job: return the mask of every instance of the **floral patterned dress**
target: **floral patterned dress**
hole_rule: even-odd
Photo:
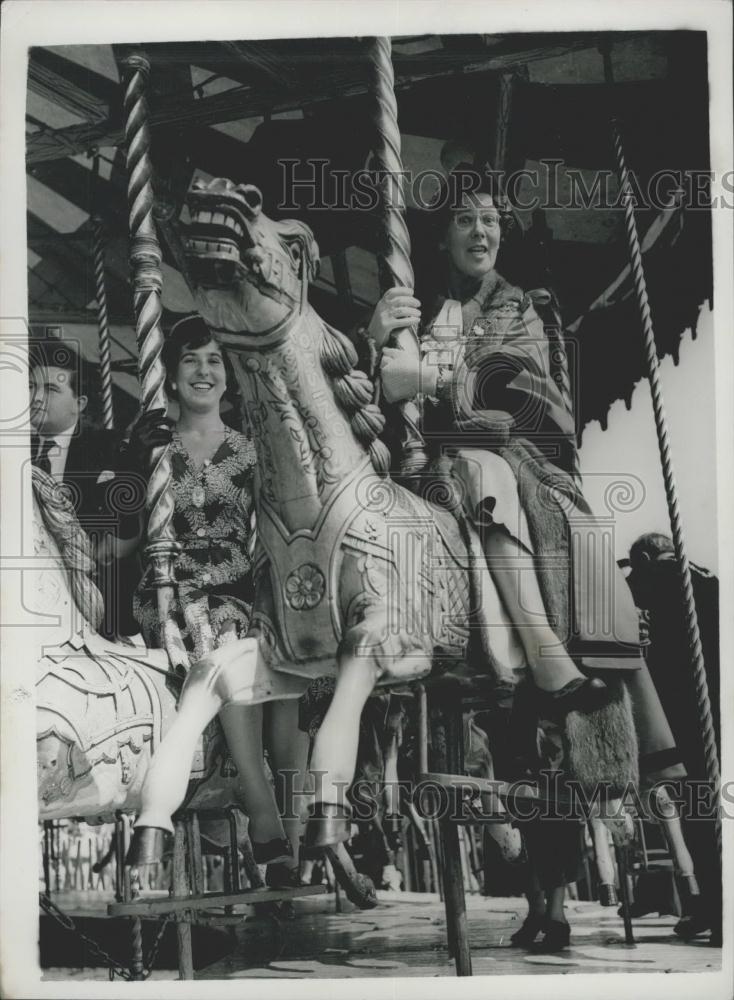
[[[249,628],[253,591],[249,545],[252,536],[251,517],[253,506],[253,471],[256,459],[254,445],[247,436],[227,427],[223,441],[212,458],[198,467],[192,462],[178,434],[174,433],[171,450],[172,484],[175,503],[173,525],[181,551],[175,565],[178,592],[171,611],[177,618],[185,644],[195,660],[225,642],[243,636]],[[134,595],[134,613],[147,644],[161,646],[156,593],[149,583],[149,568]],[[227,622],[235,622],[236,632],[221,630]]]

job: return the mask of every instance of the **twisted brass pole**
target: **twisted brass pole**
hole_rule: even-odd
[[[95,295],[97,304],[100,363],[101,393],[103,412],[103,423],[105,428],[109,430],[114,428],[110,333],[109,329],[104,268],[104,236],[102,218],[95,215],[93,222],[93,247],[95,282]]]
[[[713,720],[689,564],[686,551],[662,391],[654,332],[633,205],[634,193],[630,183],[622,140],[616,119],[612,117],[613,142],[618,166],[632,276],[641,315],[645,361],[649,381],[674,549],[680,577],[682,602],[685,616],[690,658],[694,673],[697,709],[702,733],[707,779],[711,789],[711,799],[715,812],[715,827],[717,844],[720,856],[722,849],[721,817],[719,805],[720,791],[720,772]],[[607,50],[604,54],[607,83],[612,83],[610,54]]]
[[[380,183],[384,221],[385,248],[378,256],[381,278],[386,287],[414,287],[414,275],[410,258],[411,246],[405,215],[404,181],[402,175],[401,142],[398,125],[390,38],[380,37],[374,40],[370,52],[370,60],[374,70],[372,92],[376,102],[374,117],[377,139],[374,151],[377,167],[381,174]],[[406,401],[399,406],[404,423],[401,470],[404,475],[415,475],[425,467],[428,460],[420,428],[421,420],[420,409],[416,401]],[[420,352],[416,330],[410,326],[394,332],[392,340],[395,346],[414,353],[418,363]]]
[[[159,408],[167,411],[167,400],[164,388],[165,372],[161,357],[163,345],[161,292],[162,288],[161,254],[152,214],[154,199],[146,91],[150,65],[143,53],[131,53],[122,62],[126,80],[124,102],[130,237],[130,258],[133,275],[139,374],[143,413]],[[163,643],[173,667],[188,667],[187,657],[178,627],[170,612],[175,586],[174,563],[179,547],[175,539],[172,523],[174,503],[171,487],[171,466],[168,446],[155,448],[152,453],[146,502],[147,516],[147,536],[146,557],[152,569],[151,584],[157,589],[158,607]]]

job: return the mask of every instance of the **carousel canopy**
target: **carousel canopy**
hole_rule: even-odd
[[[393,60],[404,169],[425,181],[405,189],[414,248],[421,247],[421,199],[427,199],[449,141],[509,174],[523,170],[514,186],[517,225],[498,266],[525,287],[550,284],[557,293],[582,378],[578,407],[581,426],[593,418],[604,422],[614,399],[628,399],[643,370],[637,309],[626,269],[627,254],[609,115],[619,118],[629,164],[642,195],[637,218],[647,249],[645,263],[659,352],[676,356],[682,332],[694,326],[702,303],[712,294],[708,211],[664,206],[683,171],[703,176],[709,165],[706,35],[702,32],[607,33],[614,83],[605,81],[599,36],[574,33],[393,38]],[[151,63],[149,94],[157,221],[164,258],[164,326],[191,308],[180,241],[188,219],[183,197],[193,178],[220,176],[261,186],[270,215],[302,218],[313,228],[322,253],[321,275],[310,292],[314,306],[333,324],[348,330],[380,296],[375,255],[381,240],[380,212],[340,208],[346,178],[369,166],[374,135],[367,38],[150,44],[143,47]],[[28,74],[27,129],[29,314],[34,333],[53,325],[79,342],[88,361],[97,361],[93,241],[95,220],[101,220],[105,238],[105,283],[113,341],[116,421],[130,420],[137,404],[136,352],[128,260],[128,225],[120,60],[126,53],[120,46],[77,46],[31,49]],[[280,210],[287,178],[313,181],[312,186],[289,189],[290,203]],[[594,185],[602,176],[606,204],[593,197]],[[576,205],[579,184],[592,196]],[[644,198],[658,178],[654,202]]]

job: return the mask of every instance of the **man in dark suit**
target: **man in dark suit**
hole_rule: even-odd
[[[97,582],[105,600],[105,617],[100,630],[106,635],[131,634],[137,631],[131,612],[131,597],[137,578],[137,561],[136,557],[114,558],[113,552],[118,544],[113,540],[135,538],[139,531],[139,518],[144,502],[144,489],[139,477],[119,471],[118,452],[121,434],[92,427],[85,419],[88,406],[84,364],[70,346],[59,340],[41,342],[31,348],[30,387],[31,458],[33,463],[53,476],[69,495],[81,525],[90,537],[98,560]]]

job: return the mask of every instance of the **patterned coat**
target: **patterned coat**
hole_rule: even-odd
[[[432,356],[440,371],[437,397],[425,400],[424,431],[435,469],[448,464],[463,493],[465,509],[479,529],[500,525],[532,554],[549,623],[580,667],[593,672],[624,669],[637,729],[641,769],[648,779],[684,774],[670,728],[640,652],[638,615],[624,578],[616,565],[612,534],[593,514],[569,470],[569,457],[575,449],[575,424],[552,375],[550,346],[545,328],[532,303],[549,293],[524,293],[493,271],[486,277],[478,293],[464,305],[438,298],[428,313],[421,340],[424,357]]]
[[[611,536],[591,511],[569,472],[563,468],[574,445],[574,421],[551,374],[550,348],[544,325],[533,307],[533,298],[491,271],[478,294],[462,306],[440,300],[434,306],[422,336],[423,353],[439,365],[445,384],[439,383],[438,398],[426,402],[423,428],[435,463],[450,457],[453,475],[459,480],[467,512],[479,528],[502,526],[534,555],[540,587],[550,624],[584,666],[595,670],[635,666],[640,662],[638,616],[614,558]]]

